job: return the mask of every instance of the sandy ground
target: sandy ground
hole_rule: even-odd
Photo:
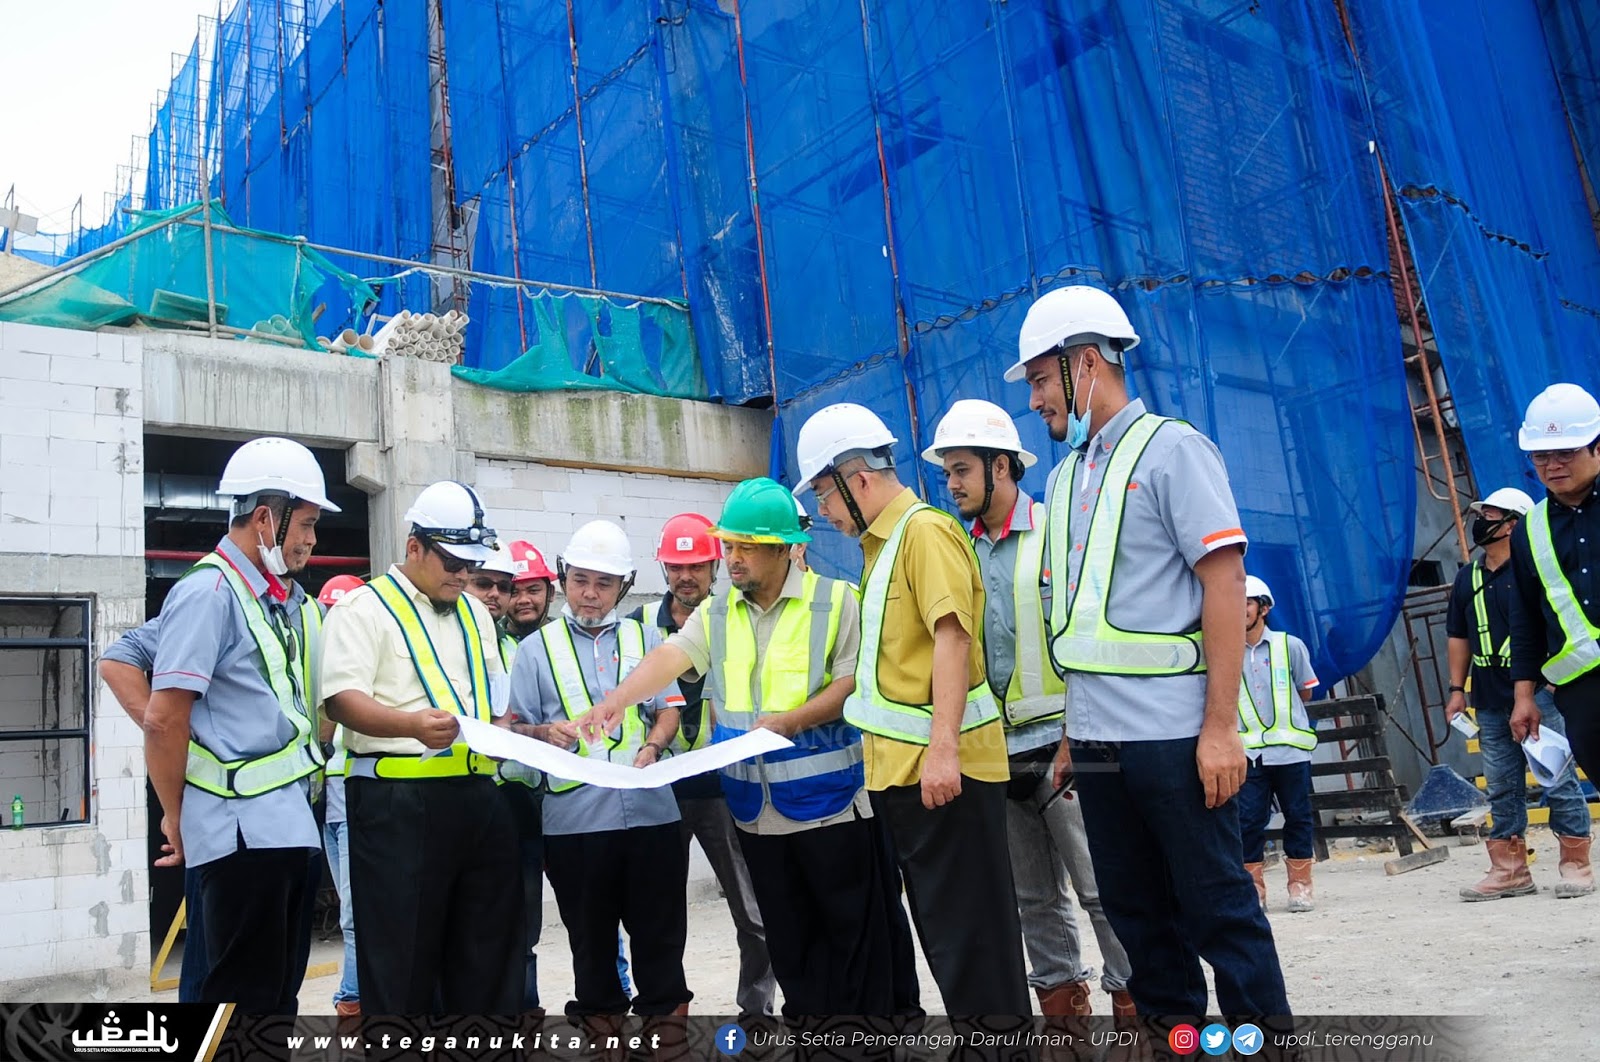
[[[1600,1021],[1583,1002],[1600,990],[1600,895],[1557,902],[1550,891],[1556,876],[1556,843],[1546,830],[1536,827],[1530,839],[1538,858],[1533,867],[1539,895],[1472,905],[1457,900],[1458,887],[1475,882],[1488,867],[1483,846],[1451,846],[1448,861],[1391,878],[1382,868],[1391,853],[1357,849],[1340,850],[1316,870],[1317,911],[1292,916],[1285,911],[1285,881],[1282,867],[1269,868],[1270,915],[1293,1005],[1300,1014],[1406,1014],[1471,1016],[1481,1019],[1485,1058],[1503,1058],[1510,1043],[1517,1058],[1600,1058],[1594,1035]],[[686,969],[698,1013],[733,1014],[737,964],[732,922],[697,849],[692,873]],[[558,1010],[571,988],[567,941],[547,889],[544,935],[539,949],[541,994],[548,1008]],[[330,1013],[336,976],[308,979],[301,994],[303,1013]],[[342,952],[336,939],[315,944],[312,963],[337,963]],[[940,1010],[937,989],[919,955],[925,1007]],[[1093,933],[1080,914],[1081,935],[1091,964],[1100,965]],[[1092,1003],[1097,1013],[1109,1013],[1109,997],[1097,990]]]

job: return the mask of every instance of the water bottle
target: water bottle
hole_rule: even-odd
[[[23,829],[25,821],[25,804],[23,799],[19,794],[14,796],[11,805],[11,827],[15,830]]]

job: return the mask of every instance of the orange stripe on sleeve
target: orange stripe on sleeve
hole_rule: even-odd
[[[1202,540],[1202,544],[1208,546],[1221,540],[1233,537],[1243,537],[1244,533],[1242,528],[1234,528],[1218,531],[1206,536]]]

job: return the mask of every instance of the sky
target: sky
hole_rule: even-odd
[[[216,0],[0,0],[0,40],[6,42],[0,62],[0,201],[14,184],[21,211],[40,217],[40,232],[66,232],[73,203],[83,196],[85,225],[93,226],[103,219],[106,194],[117,189],[117,167],[129,163],[133,136],[148,134],[156,96],[171,84],[174,52],[186,55],[196,35],[198,15],[216,15]]]

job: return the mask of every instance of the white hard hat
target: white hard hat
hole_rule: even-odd
[[[481,564],[488,562],[494,555],[497,539],[494,530],[485,524],[482,504],[473,489],[454,481],[439,481],[423,489],[403,518],[412,528],[439,548],[460,559]]]
[[[1037,460],[1035,455],[1023,448],[1014,421],[1002,408],[988,401],[965,398],[954,403],[937,425],[932,444],[922,451],[922,458],[937,466],[942,464],[942,455],[946,450],[964,448],[996,450],[1018,455],[1023,468],[1033,467]]]
[[[509,548],[501,544],[493,552],[492,556],[481,567],[482,571],[508,575],[514,579],[520,573],[517,564],[513,560]],[[526,572],[527,565],[525,561],[521,571]]]
[[[1025,318],[1019,337],[1019,356],[1017,362],[1004,372],[1005,382],[1016,382],[1023,379],[1028,362],[1069,340],[1078,339],[1085,343],[1106,339],[1121,341],[1121,350],[1128,350],[1138,345],[1140,339],[1120,304],[1107,292],[1091,286],[1079,285],[1054,289],[1044,294],[1032,304]],[[1121,364],[1122,356],[1110,343],[1101,348],[1109,360]]]
[[[1590,393],[1575,384],[1558,383],[1549,386],[1529,403],[1519,433],[1519,448],[1528,452],[1575,448],[1586,446],[1600,436],[1600,405]]]
[[[264,437],[249,441],[234,452],[225,466],[217,493],[234,496],[236,503],[262,492],[281,494],[313,504],[329,512],[341,512],[340,508],[327,499],[323,471],[311,451],[300,443],[282,437]]]
[[[1496,490],[1482,500],[1472,502],[1469,508],[1475,512],[1480,512],[1486,506],[1525,516],[1535,504],[1532,498],[1522,490],[1511,487],[1505,487]]]
[[[568,569],[578,568],[625,577],[633,576],[635,568],[631,555],[631,545],[624,530],[616,524],[606,520],[594,520],[583,525],[574,532],[562,553],[558,557],[558,565],[563,575]]]
[[[1274,598],[1268,585],[1259,577],[1247,575],[1245,583],[1245,597],[1248,599],[1263,598],[1269,606],[1274,605]]]
[[[812,414],[803,425],[798,436],[796,449],[799,468],[799,482],[792,492],[796,497],[810,489],[810,481],[831,467],[842,457],[855,451],[869,451],[894,445],[897,440],[878,416],[863,406],[850,403],[841,403],[825,407]]]

